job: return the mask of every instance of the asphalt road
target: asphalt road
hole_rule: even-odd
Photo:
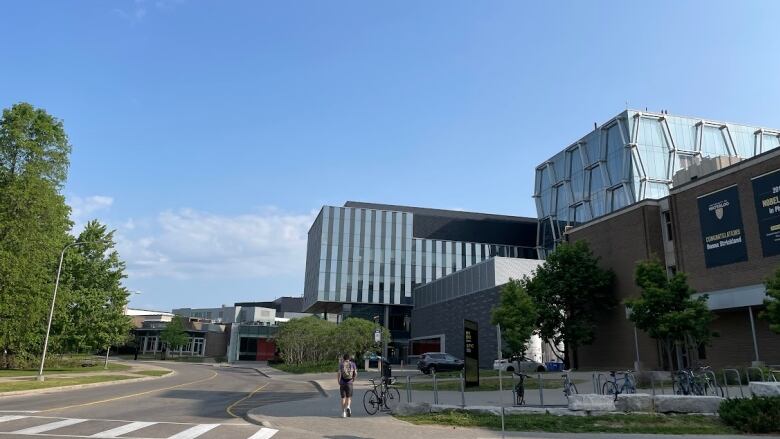
[[[162,439],[215,439],[261,439],[273,437],[278,431],[247,422],[244,418],[248,409],[269,404],[307,398],[316,395],[316,389],[309,383],[270,380],[252,369],[224,368],[201,365],[165,363],[165,367],[175,370],[176,375],[148,381],[24,396],[0,397],[0,439],[107,437]]]

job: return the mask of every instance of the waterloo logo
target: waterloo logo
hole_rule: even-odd
[[[729,206],[730,204],[728,200],[722,200],[717,202],[710,204],[708,211],[713,212],[718,220],[721,220],[723,217],[725,208]]]

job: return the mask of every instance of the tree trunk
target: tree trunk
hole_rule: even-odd
[[[682,370],[684,368],[683,359],[682,353],[683,353],[682,347],[679,342],[680,341],[675,341],[675,346],[677,358],[677,362],[678,370]]]
[[[567,341],[564,341],[564,356],[563,360],[564,364],[564,369],[569,370],[571,367],[571,347]]]
[[[669,370],[670,372],[674,371],[673,359],[672,354],[672,348],[671,341],[667,340],[664,343],[665,349],[667,353],[668,365]]]
[[[106,355],[104,365],[104,369],[107,369],[108,367],[108,361],[110,350],[110,346],[108,346],[106,351]]]

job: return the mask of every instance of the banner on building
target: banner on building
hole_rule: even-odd
[[[764,257],[776,255],[780,254],[780,170],[775,171],[759,176],[752,179],[755,206],[759,229],[759,233]]]
[[[738,189],[736,185],[702,196],[698,198],[698,204],[700,223],[706,264],[708,268],[730,264],[747,260],[747,250],[745,240]]]
[[[464,364],[465,368],[464,372],[465,386],[469,387],[474,386],[479,386],[479,354],[478,331],[478,327],[476,322],[469,320],[464,320]]]

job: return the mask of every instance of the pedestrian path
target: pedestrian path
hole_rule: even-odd
[[[215,439],[220,438],[243,439],[270,439],[279,431],[271,428],[260,428],[255,424],[233,423],[204,423],[200,424],[188,423],[143,421],[87,419],[40,416],[24,413],[17,414],[0,414],[0,436],[38,436],[72,438],[88,438],[175,439]]]

